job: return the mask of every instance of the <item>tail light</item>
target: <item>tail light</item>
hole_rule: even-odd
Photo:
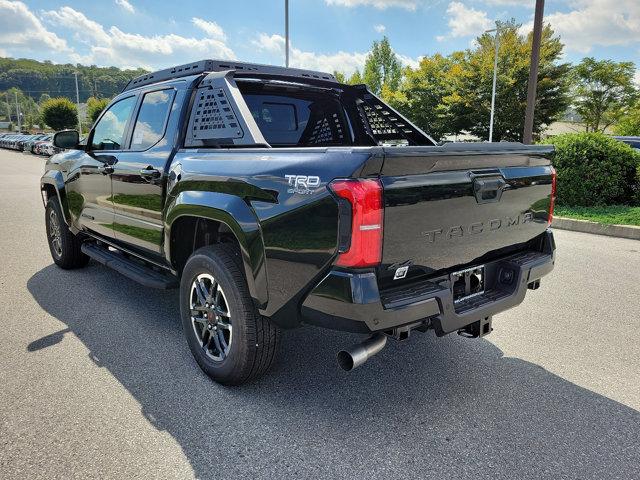
[[[557,174],[556,170],[552,166],[552,185],[548,217],[548,224],[551,225],[553,218],[554,209],[556,196],[556,192]]]
[[[362,268],[376,265],[381,263],[383,230],[383,215],[382,186],[379,180],[369,179],[361,179],[357,180],[350,179],[332,181],[329,187],[340,199],[344,199],[350,205],[351,217],[351,228],[350,237],[340,250],[336,265],[345,267]]]

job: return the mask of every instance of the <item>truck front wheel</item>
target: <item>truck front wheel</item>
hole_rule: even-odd
[[[260,315],[251,298],[242,268],[240,253],[233,244],[217,244],[198,249],[188,260],[182,274],[180,289],[181,315],[184,333],[191,351],[201,369],[210,377],[221,384],[238,385],[258,377],[266,372],[274,361],[280,330],[266,318]]]
[[[51,254],[54,261],[57,265],[64,269],[73,269],[86,266],[90,258],[81,251],[81,241],[69,229],[64,219],[60,205],[56,198],[50,198],[47,203],[45,215],[47,238]]]

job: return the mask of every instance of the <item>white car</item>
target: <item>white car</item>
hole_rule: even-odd
[[[40,149],[43,155],[50,156],[60,152],[61,150],[53,145],[53,143],[49,141],[41,145]]]

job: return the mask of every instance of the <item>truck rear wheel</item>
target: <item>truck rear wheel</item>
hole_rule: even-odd
[[[71,269],[80,268],[86,266],[90,258],[81,251],[81,241],[69,229],[64,219],[60,205],[56,198],[52,198],[48,200],[45,212],[46,228],[48,243],[53,260],[57,265],[64,269]]]
[[[240,253],[235,246],[228,244],[218,244],[198,249],[188,260],[182,274],[180,289],[181,315],[184,332],[190,349],[198,364],[206,374],[219,383],[229,385],[239,385],[263,375],[274,361],[280,330],[268,319],[260,315],[251,298],[242,268]]]

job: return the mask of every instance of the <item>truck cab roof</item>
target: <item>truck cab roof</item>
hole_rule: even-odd
[[[144,86],[179,78],[192,77],[208,72],[235,71],[235,77],[257,77],[266,76],[273,78],[293,79],[304,80],[311,83],[338,83],[334,76],[328,73],[310,70],[285,67],[223,60],[209,60],[205,59],[141,75],[131,80],[124,88],[122,92]]]

